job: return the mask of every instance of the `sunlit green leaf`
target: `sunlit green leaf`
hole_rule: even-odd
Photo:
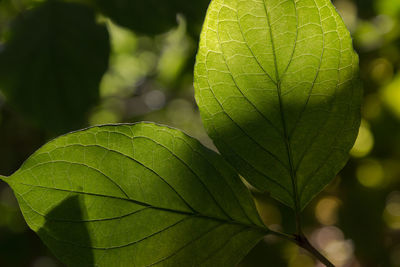
[[[25,218],[29,225],[61,260],[72,266],[234,266],[268,231],[260,220],[249,193],[239,178],[218,154],[207,149],[194,139],[177,130],[146,123],[131,125],[100,126],[62,136],[42,147],[11,177],[5,179],[15,192]]]
[[[270,192],[273,197],[296,209],[302,209],[319,192],[326,186],[344,165],[356,137],[360,121],[360,102],[362,91],[358,82],[358,58],[353,49],[350,35],[330,0],[214,0],[209,9],[202,33],[195,73],[196,98],[207,130],[224,157],[251,183],[259,189]]]
[[[38,7],[23,13],[14,21],[10,30],[10,38],[0,52],[0,90],[3,90],[9,102],[18,108],[27,116],[42,126],[55,132],[61,132],[81,127],[89,111],[97,103],[99,92],[98,88],[101,79],[108,66],[109,48],[109,39],[105,25],[98,25],[95,20],[95,15],[92,10],[84,6],[56,1],[50,1]]]

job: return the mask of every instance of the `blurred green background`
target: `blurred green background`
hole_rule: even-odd
[[[8,175],[18,169],[24,160],[44,143],[60,134],[95,124],[146,121],[152,121],[177,127],[202,141],[206,146],[213,147],[203,128],[193,96],[193,66],[200,29],[209,0],[148,0],[144,1],[122,0],[78,0],[70,1],[0,0],[0,174]],[[363,119],[358,139],[352,151],[349,163],[337,177],[309,206],[303,214],[305,232],[312,242],[338,266],[348,267],[381,266],[400,266],[400,0],[336,0],[334,3],[351,32],[360,57],[361,75],[365,90],[365,98],[362,113]],[[44,267],[63,266],[50,253],[35,234],[28,229],[20,213],[12,191],[2,182],[0,188],[0,267],[21,266]],[[270,236],[257,245],[240,265],[241,267],[270,266],[310,267],[319,265],[307,254],[288,242]],[[266,196],[254,191],[254,195],[263,220],[271,228],[290,232],[295,230],[292,211]]]

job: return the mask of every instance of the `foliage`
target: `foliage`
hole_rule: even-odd
[[[19,170],[6,180],[14,190],[28,224],[61,260],[71,266],[112,266],[116,264],[123,266],[200,266],[234,266],[248,250],[268,232],[258,216],[250,195],[239,178],[220,157],[180,131],[151,124],[141,124],[132,125],[101,126],[63,136],[52,141],[37,151]]]
[[[63,136],[42,147],[13,175],[4,179],[16,194],[27,223],[62,261],[73,266],[108,266],[117,263],[124,266],[180,265],[189,266],[234,266],[270,230],[263,225],[243,184],[218,155],[178,132],[153,125],[138,124],[133,126],[126,125],[97,127]],[[350,37],[334,8],[328,0],[319,0],[311,7],[308,2],[254,3],[238,0],[214,0],[210,6],[204,26],[195,72],[197,97],[211,136],[222,153],[242,174],[260,188],[295,209],[297,216],[314,195],[343,167],[358,131],[360,106],[360,92],[357,81],[358,58],[353,51]],[[24,27],[35,27],[36,17],[48,17],[44,32],[51,45],[47,46],[51,56],[48,75],[50,82],[59,75],[50,73],[59,54],[70,58],[69,54],[55,49],[68,47],[69,38],[57,45],[59,31],[54,25],[65,25],[50,18],[62,19],[63,3],[49,2],[40,7],[19,26],[4,53],[3,63],[8,64],[13,58],[13,43],[23,43]],[[299,216],[297,218],[298,235],[293,235],[293,241],[313,253],[328,266],[332,265],[313,248],[302,233]],[[59,83],[48,85],[39,80],[37,87],[47,92]],[[289,29],[276,38],[276,32],[285,28]],[[31,60],[17,49],[23,60]],[[75,101],[62,95],[63,100],[70,103]],[[264,164],[264,172],[259,171],[264,161],[272,164]],[[75,73],[70,64],[62,64]],[[10,78],[16,83],[25,72],[17,78]],[[34,83],[28,82],[36,94]],[[273,63],[274,74],[268,67]],[[71,27],[78,26],[65,21]],[[97,61],[88,60],[96,66]],[[37,78],[36,73],[27,72]]]
[[[31,101],[22,99],[31,91],[30,83],[25,83],[20,89],[20,98],[11,102],[10,86],[6,86],[7,77],[21,77],[17,82],[24,82],[27,76],[20,71],[24,65],[36,61],[30,60],[23,64],[18,64],[17,60],[24,60],[22,56],[18,57],[19,52],[9,60],[12,65],[18,65],[17,69],[9,70],[4,68],[2,72],[11,74],[0,78],[0,173],[9,174],[10,178],[3,178],[14,187],[15,191],[21,192],[23,186],[17,183],[12,184],[12,177],[19,177],[29,163],[37,170],[46,166],[35,166],[36,156],[60,140],[67,140],[71,137],[108,129],[113,142],[123,143],[125,138],[115,137],[114,130],[131,128],[133,132],[143,132],[142,128],[146,128],[148,133],[156,129],[163,129],[162,132],[170,132],[184,139],[190,144],[196,144],[200,151],[208,151],[208,155],[214,155],[218,160],[217,172],[214,177],[224,177],[238,185],[244,191],[233,195],[242,196],[241,201],[249,201],[248,193],[229,166],[226,172],[232,175],[222,176],[218,173],[220,166],[228,166],[217,154],[208,150],[179,131],[155,125],[145,124],[102,126],[72,133],[56,139],[37,151],[14,175],[10,174],[17,169],[24,160],[42,144],[53,138],[56,133],[61,131],[65,132],[77,129],[85,125],[92,125],[102,123],[152,121],[175,126],[189,132],[207,146],[215,150],[211,141],[202,128],[198,111],[193,100],[192,73],[194,55],[196,48],[199,27],[205,15],[206,1],[159,1],[157,5],[146,5],[152,1],[144,1],[139,13],[135,5],[136,1],[111,1],[71,0],[75,4],[67,4],[61,1],[21,0],[0,1],[0,58],[17,32],[15,26],[26,14],[33,14],[45,9],[48,5],[60,6],[60,12],[67,14],[67,6],[73,6],[78,10],[87,10],[92,15],[86,16],[87,20],[86,25],[91,25],[104,30],[106,25],[110,41],[109,68],[101,80],[104,70],[98,77],[94,92],[99,96],[98,101],[89,102],[76,118],[71,120],[71,114],[63,105],[72,103],[62,98],[54,98],[52,103],[60,113],[60,118],[64,116],[65,124],[61,118],[57,124],[44,122],[42,109],[47,108],[38,102],[30,106],[30,111],[24,111],[24,106],[19,105],[19,101]],[[400,66],[400,52],[399,48],[400,34],[399,11],[400,4],[395,0],[372,0],[366,1],[338,0],[333,2],[352,33],[356,48],[360,55],[361,77],[365,84],[365,93],[362,114],[363,118],[358,138],[351,152],[351,160],[344,170],[317,196],[302,210],[302,222],[305,233],[313,244],[337,266],[398,266],[400,252],[397,232],[400,228],[399,197],[398,193],[400,172],[398,165],[400,146],[398,119],[400,101],[398,95],[398,70]],[[299,218],[295,218],[292,209],[275,201],[267,195],[247,184],[256,201],[258,212],[263,221],[262,225],[254,218],[254,223],[258,225],[256,229],[260,230],[254,238],[247,239],[249,243],[236,244],[226,243],[240,249],[241,253],[235,253],[229,252],[229,248],[218,244],[224,240],[218,239],[229,235],[227,228],[240,230],[229,224],[221,225],[222,231],[216,230],[209,235],[216,234],[221,236],[209,238],[205,235],[192,245],[200,244],[202,239],[207,245],[204,252],[197,247],[195,252],[189,260],[197,260],[193,255],[206,258],[210,255],[211,260],[220,260],[229,266],[235,263],[265,234],[270,234],[256,245],[238,266],[263,266],[267,263],[272,266],[315,266],[310,255],[299,252],[293,244],[275,237],[279,232],[296,233],[295,221]],[[50,238],[49,233],[68,240],[79,243],[84,246],[93,246],[93,241],[118,242],[129,239],[129,235],[118,232],[119,227],[115,227],[117,220],[101,221],[82,221],[82,218],[88,218],[94,215],[96,203],[95,199],[103,197],[89,195],[86,185],[83,194],[72,194],[67,197],[66,192],[57,192],[47,193],[50,189],[34,187],[27,196],[42,192],[38,198],[30,197],[30,204],[39,210],[44,212],[49,219],[45,221],[38,215],[26,217],[27,221],[31,227],[38,231],[39,236],[50,246],[53,253],[64,261],[77,259],[64,253],[70,251],[71,246]],[[0,266],[61,266],[36,237],[32,231],[28,231],[11,191],[4,183],[0,183],[0,252]],[[243,105],[243,99],[226,97],[230,93],[235,92],[235,88],[218,85],[218,89],[222,87],[222,94],[218,96],[225,108],[235,115],[236,122],[246,127],[254,125],[250,132],[255,140],[261,140],[263,145],[275,146],[275,152],[279,151],[282,161],[290,165],[284,138],[277,138],[275,143],[266,138],[274,133],[259,130],[267,127],[262,120],[249,120],[257,116],[257,112],[248,113],[252,107],[247,104]],[[266,94],[266,84],[264,80],[256,84],[257,77],[247,76],[246,80],[240,77],[240,73],[248,69],[261,71],[257,65],[246,63],[257,58],[261,58],[260,62],[270,75],[274,75],[275,62],[268,59],[271,55],[264,54],[261,48],[252,48],[256,53],[248,58],[229,58],[230,66],[238,64],[240,68],[233,68],[232,75],[243,84],[252,81],[252,85],[262,86],[263,90],[253,91],[246,86],[241,89],[257,108],[270,118],[271,114],[277,114],[277,125],[283,128],[280,124],[279,110],[264,110],[273,105],[260,104],[263,99],[254,96]],[[241,149],[247,156],[245,160],[254,159],[250,164],[255,165],[261,160],[254,157],[262,154],[255,152],[258,146],[246,146],[235,140],[233,134],[228,134],[230,129],[218,127],[223,120],[219,117],[217,129],[225,135],[224,139],[213,136],[212,131],[209,126],[213,121],[204,121],[207,130],[224,157],[231,162],[236,162],[238,156],[232,156],[227,149]],[[70,70],[75,69],[92,64],[84,54],[79,57],[72,57],[67,71],[60,72],[59,86],[54,86],[54,92],[66,88],[64,82],[71,78]],[[229,33],[236,33],[230,36],[220,34],[222,39],[227,40],[233,38],[240,40],[241,36],[231,29],[237,29],[238,20],[234,15],[236,8],[232,6],[222,8],[225,13],[220,15],[232,16],[233,20],[220,23],[220,29],[229,29]],[[29,38],[33,38],[40,33],[39,29],[50,25],[45,16],[37,18],[38,24],[32,25],[30,32],[24,32],[25,37],[21,37],[20,55],[29,47],[25,41]],[[56,167],[62,163],[48,163],[52,167],[45,172],[41,173],[42,180],[32,180],[32,176],[27,175],[24,180],[43,183],[51,181],[55,178],[61,178],[67,175],[53,176],[52,170],[61,171]],[[143,249],[150,240],[154,246],[161,251],[174,250],[180,243],[174,244],[159,242],[152,242],[157,238],[149,237],[147,241],[132,245]],[[178,223],[176,235],[180,241],[185,241],[193,240],[192,233],[200,233],[203,228],[199,227],[185,232]],[[308,124],[302,124],[302,128],[307,129],[309,134],[304,137],[307,142],[318,144],[318,139],[312,138],[319,123],[326,123],[321,121],[313,121],[312,125]],[[92,226],[96,225],[100,228],[107,224],[113,225],[113,229],[118,233],[119,240],[105,237]],[[211,105],[214,97],[200,98],[197,91],[197,100],[201,109],[203,119],[208,118],[207,107],[219,108]],[[312,183],[316,194],[335,175],[340,168],[338,162],[331,162],[333,168],[332,175],[324,180],[319,180],[321,184]],[[162,164],[172,163],[176,168],[168,168],[162,165],[156,167],[170,174],[176,171],[182,171],[187,168],[176,162],[172,156]],[[82,157],[75,157],[71,159],[72,155],[82,155],[82,151],[90,151],[87,147],[63,155],[52,152],[52,156],[67,158],[70,163],[75,160],[86,162]],[[298,88],[304,89],[304,95],[296,90],[296,98],[290,98],[290,103],[296,103],[300,106],[307,97],[307,85],[298,84]],[[249,168],[235,163],[231,165],[238,170],[249,182],[262,189],[255,181],[254,176],[244,173]],[[43,70],[43,65],[35,67],[37,80],[45,80],[45,74],[49,71],[53,72],[63,68],[58,65],[51,69]],[[191,157],[189,152],[180,156],[209,174],[212,169],[208,164],[201,165]],[[267,173],[275,171],[280,166],[272,164],[273,161],[265,160],[257,166]],[[135,147],[141,145],[152,152],[147,156],[154,155],[163,149],[158,145],[145,145],[134,138]],[[98,260],[99,251],[84,250],[86,254],[86,262],[90,265]],[[224,42],[222,51],[227,54],[232,53],[231,46],[235,49],[247,43],[233,43]],[[214,187],[214,195],[220,199],[233,193],[226,193],[227,188]],[[58,30],[59,36],[69,36],[70,32],[63,30],[69,28],[68,22],[61,22]],[[305,40],[305,49],[321,49],[321,42],[312,42]],[[323,28],[318,28],[319,20],[316,25],[302,28],[305,34],[313,30],[320,36],[320,32]],[[39,48],[46,45],[51,38],[38,37],[34,47]],[[310,15],[303,18],[305,20],[312,20],[318,17],[313,15],[315,8],[304,8],[304,12]],[[196,246],[188,246],[188,250],[178,251],[176,256],[168,260],[187,260],[179,257]],[[71,40],[71,46],[78,51],[84,51],[84,42],[79,43]],[[174,176],[174,181],[191,181],[191,175],[186,172],[186,176]],[[289,37],[284,44],[279,46],[277,52],[286,45],[288,50],[293,51],[293,45]],[[108,38],[91,47],[94,51],[98,47],[105,47],[109,46]],[[299,115],[292,111],[284,104],[285,118],[289,115],[294,118]],[[143,229],[154,230],[148,220],[145,228],[131,233],[144,234],[148,233]],[[120,210],[110,206],[102,211],[100,216],[103,220],[106,211],[112,213]],[[176,140],[177,151],[187,151],[188,146]],[[308,58],[305,62],[314,68],[318,68],[317,58],[313,59]],[[133,259],[153,262],[156,257],[148,258],[149,254],[144,253],[142,258]],[[102,182],[97,182],[93,189],[112,189],[112,186],[104,187]],[[182,191],[199,194],[198,188],[189,187]],[[121,171],[110,168],[114,178],[121,177]],[[281,31],[271,30],[274,40],[281,37]],[[32,214],[32,210],[22,204],[22,210],[25,215]],[[265,39],[267,35],[261,34],[251,36],[251,32],[245,33],[253,38]],[[268,26],[264,23],[257,33],[264,32],[268,33]],[[281,2],[279,7],[290,8],[291,1]],[[150,164],[150,160],[144,155],[136,154],[135,158],[140,158]],[[323,116],[324,112],[312,114],[322,120],[330,117]],[[83,177],[74,172],[69,175],[78,181]],[[67,235],[72,228],[81,239],[74,239],[74,235]],[[48,196],[55,203],[46,205],[47,199],[41,200],[43,196]],[[108,56],[99,55],[95,60],[108,61]],[[107,153],[107,159],[103,160],[105,166],[112,163],[106,160],[114,158]],[[308,3],[310,7],[319,1],[302,1],[296,3]],[[49,184],[52,189],[63,186],[70,186],[62,184]],[[321,157],[309,161],[310,165],[315,166]],[[316,71],[311,69],[303,72],[306,77]],[[60,17],[69,21],[74,20],[73,15]],[[252,13],[259,4],[255,2],[250,6]],[[332,96],[324,96],[328,101],[327,105],[332,104]],[[75,27],[74,32],[82,32],[85,27]],[[39,101],[46,96],[40,93],[35,95]],[[227,211],[238,212],[238,207],[230,207]],[[275,103],[276,97],[266,98],[270,103]],[[265,13],[260,9],[261,19],[265,22]],[[245,210],[254,210],[251,201]],[[289,21],[295,18],[278,16],[279,18]],[[137,219],[144,215],[139,213],[131,215]],[[232,145],[224,146],[220,144],[225,141],[229,141]],[[247,14],[239,20],[244,21],[250,18]],[[219,44],[206,43],[202,41],[205,47]],[[296,73],[285,79],[295,80]],[[293,189],[293,184],[288,183],[287,187],[289,191]],[[348,150],[352,143],[349,137],[347,148],[343,150]],[[124,8],[118,8],[112,5],[117,2]],[[115,248],[116,253],[124,254],[123,250]],[[236,111],[235,107],[247,111],[240,113]],[[200,176],[206,181],[211,181],[208,176]],[[169,10],[169,13],[157,12],[156,6],[160,11]],[[131,224],[136,226],[140,221],[134,220]],[[247,38],[250,45],[256,40]],[[309,144],[300,143],[298,147],[304,147]],[[316,153],[325,154],[326,150],[320,150]],[[282,237],[293,240],[293,235]],[[118,157],[118,163],[127,161]],[[88,38],[94,38],[89,34],[81,37]],[[277,91],[277,87],[272,85],[270,89]],[[59,146],[56,150],[69,150]],[[271,195],[279,199],[279,194],[275,193]],[[190,217],[188,223],[198,219]],[[182,15],[176,20],[177,11]],[[263,175],[261,186],[266,182]],[[331,38],[335,33],[330,33],[327,38]],[[122,146],[116,146],[108,149],[117,149]],[[156,198],[165,197],[156,193]],[[129,221],[129,216],[120,220]],[[76,142],[89,142],[89,140],[80,140]],[[326,6],[320,10],[323,15]],[[317,105],[324,105],[315,99]],[[245,136],[236,140],[246,140]],[[311,198],[315,196],[311,194],[305,198]],[[213,250],[217,245],[221,250]],[[196,72],[197,74],[200,67],[198,63]],[[293,199],[290,195],[287,204]],[[336,76],[331,69],[332,78]],[[371,244],[382,244],[379,246],[371,246]],[[159,138],[153,134],[150,138]],[[346,157],[340,157],[344,163]],[[239,49],[241,53],[248,50]],[[193,203],[204,203],[197,200]],[[352,117],[344,117],[350,121]],[[104,136],[103,142],[109,138]],[[290,183],[293,177],[288,177]],[[104,233],[114,235],[109,231]],[[343,54],[350,55],[351,51]],[[328,65],[333,61],[327,60]],[[68,125],[68,121],[75,122]],[[62,197],[56,199],[57,194]],[[39,60],[43,57],[38,54]],[[317,154],[310,153],[311,157]],[[61,179],[57,182],[66,182]],[[55,217],[59,220],[50,220]],[[318,89],[318,84],[313,85]],[[237,234],[242,237],[242,232]],[[238,23],[242,26],[246,23]],[[121,25],[128,27],[123,29]],[[317,74],[317,78],[323,75]],[[199,86],[195,89],[199,92]],[[210,91],[205,89],[203,93]],[[289,95],[283,95],[282,99]],[[290,120],[285,124],[291,124]],[[338,126],[334,130],[340,130]],[[283,182],[280,178],[277,182]],[[330,24],[328,19],[325,23]],[[333,47],[338,44],[332,43]],[[332,133],[327,131],[328,136]],[[71,209],[75,211],[72,215]],[[245,4],[245,0],[240,3]],[[86,53],[91,54],[91,50]],[[256,54],[261,51],[261,55]]]
[[[297,210],[302,210],[310,200],[328,184],[344,166],[357,135],[360,119],[361,90],[357,80],[358,70],[358,58],[353,51],[351,39],[342,21],[329,0],[309,1],[215,1],[211,4],[202,35],[195,73],[197,94],[197,99],[207,131],[222,154],[241,174],[260,190],[270,192],[271,196]]]

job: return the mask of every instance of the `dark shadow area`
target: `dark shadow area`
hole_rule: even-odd
[[[84,5],[68,3],[57,1],[48,1],[43,4],[20,14],[10,23],[9,35],[0,50],[0,88],[10,104],[36,125],[58,134],[85,126],[87,114],[97,103],[99,99],[99,84],[108,66],[110,50],[109,35],[105,26],[97,23],[94,11]]]
[[[144,34],[158,34],[166,32],[172,28],[177,26],[177,14],[180,14],[184,16],[188,23],[188,31],[192,36],[197,37],[200,32],[206,10],[210,1],[208,0],[189,1],[183,0],[174,0],[166,2],[154,0],[142,1],[118,0],[119,1],[97,0],[95,2],[100,10],[105,14],[111,18],[117,23],[133,30],[136,32]]]
[[[88,230],[83,222],[85,212],[82,208],[80,203],[79,196],[72,196],[63,201],[46,216],[47,219],[45,224],[38,232],[38,234],[42,240],[50,249],[54,254],[58,258],[69,266],[94,266],[94,257],[91,248],[91,241]]]

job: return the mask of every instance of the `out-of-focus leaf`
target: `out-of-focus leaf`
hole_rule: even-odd
[[[233,266],[269,231],[260,220],[250,195],[238,176],[219,155],[203,146],[196,140],[174,129],[147,123],[131,125],[100,126],[62,136],[47,144],[30,157],[19,170],[10,177],[5,179],[15,192],[25,218],[28,224],[60,259],[72,266]]]
[[[381,97],[383,101],[390,110],[400,119],[400,104],[399,106],[400,100],[400,75],[396,75],[393,79],[390,84],[387,85],[381,92]]]
[[[85,121],[86,114],[98,100],[98,89],[100,80],[108,65],[109,50],[109,40],[107,31],[105,26],[96,24],[95,16],[92,10],[84,6],[56,1],[49,1],[39,7],[21,14],[12,25],[10,38],[0,53],[0,89],[4,91],[8,101],[17,107],[27,116],[33,119],[44,127],[56,132],[70,130],[81,126]]]
[[[127,27],[135,31],[146,34],[154,34],[164,32],[177,25],[177,14],[183,14],[187,20],[189,29],[196,31],[196,28],[200,28],[202,22],[207,8],[210,1],[206,0],[189,1],[185,0],[172,0],[168,1],[162,0],[149,0],[145,1],[119,0],[112,1],[106,0],[95,0],[101,11],[122,26]]]
[[[394,17],[398,17],[400,14],[400,2],[396,0],[378,0],[380,1],[375,1],[375,5],[378,12],[377,13],[390,15]]]
[[[266,0],[214,0],[209,9],[203,29],[195,72],[196,97],[207,131],[224,157],[251,183],[259,189],[270,192],[272,196],[293,208],[300,210],[331,181],[347,161],[349,152],[356,138],[360,121],[360,104],[362,91],[358,81],[358,58],[353,49],[350,35],[330,0],[302,0],[296,1]]]

